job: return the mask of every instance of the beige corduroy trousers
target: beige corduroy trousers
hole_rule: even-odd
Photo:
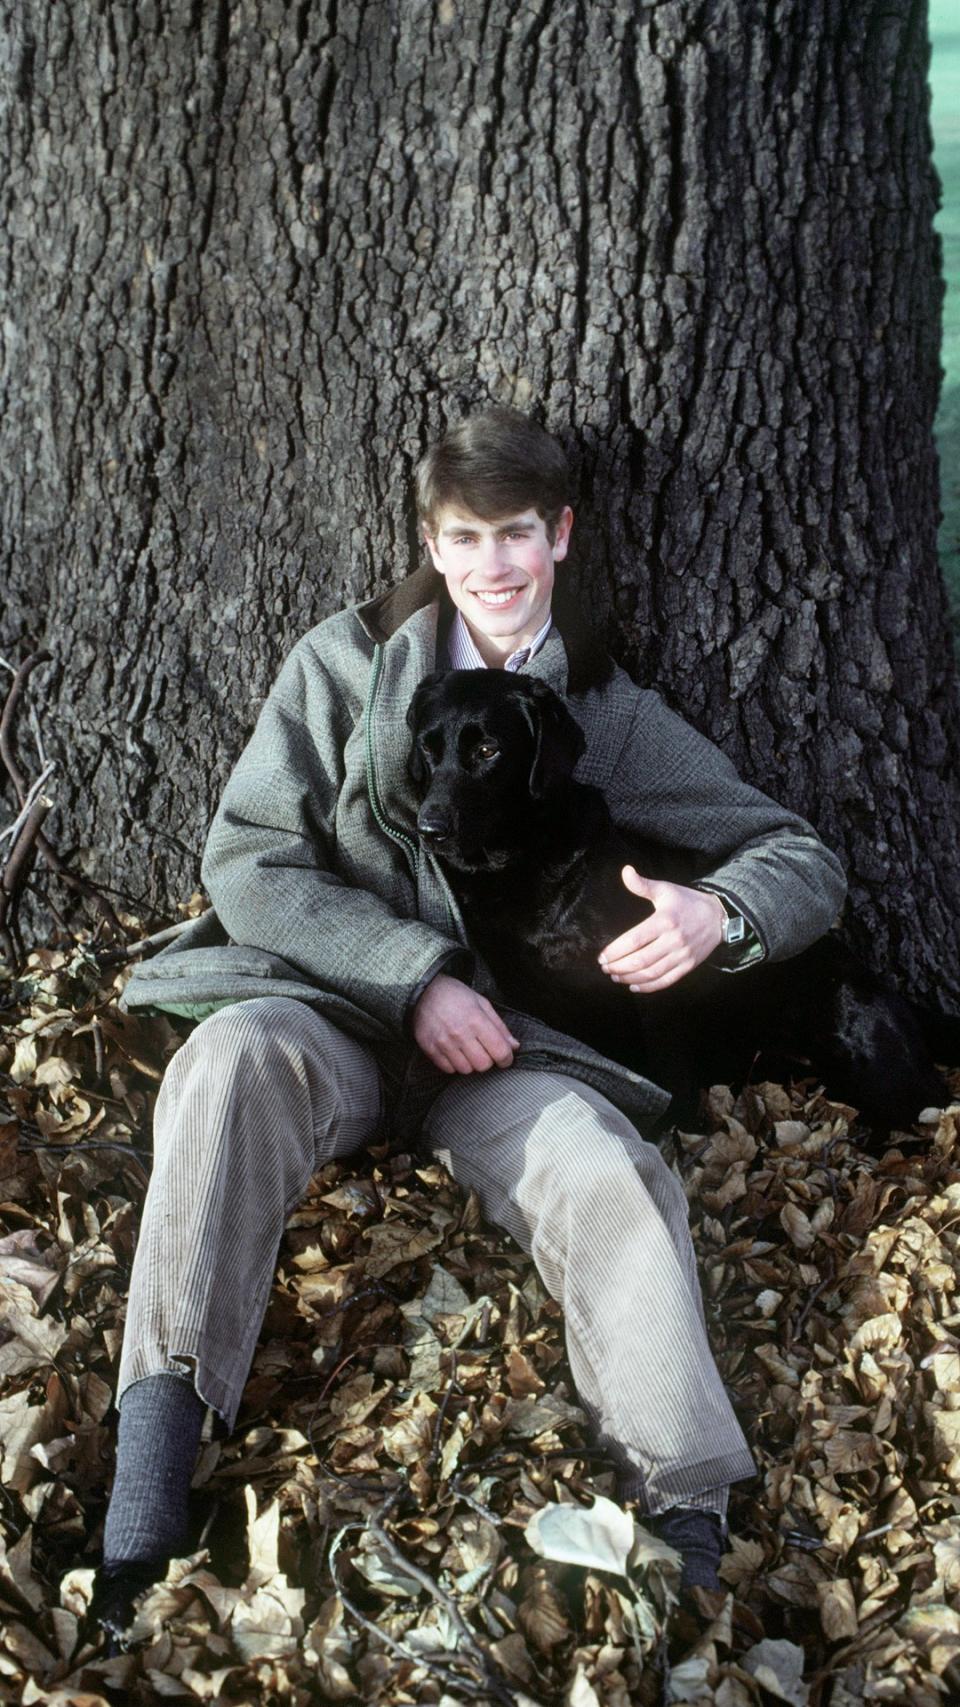
[[[453,1078],[434,1102],[423,1140],[464,1188],[476,1188],[485,1214],[533,1257],[547,1290],[564,1308],[569,1363],[583,1404],[621,1473],[625,1490],[653,1513],[681,1503],[725,1509],[727,1483],[754,1475],[754,1464],[709,1350],[683,1188],[655,1146],[641,1138],[621,1111],[591,1088],[561,1074],[513,1068]],[[232,1427],[263,1317],[284,1224],[319,1167],[375,1138],[382,1115],[381,1079],[372,1055],[301,1001],[269,996],[225,1007],[199,1024],[169,1065],[156,1106],[154,1159],[131,1281],[118,1391],[149,1375],[188,1365],[201,1398]]]

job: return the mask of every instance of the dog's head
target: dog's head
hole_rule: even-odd
[[[465,871],[502,868],[518,855],[533,808],[567,784],[586,745],[583,732],[558,695],[540,679],[493,669],[437,672],[420,683],[406,715],[414,739],[408,768],[422,798],[417,824],[421,835],[447,865]]]

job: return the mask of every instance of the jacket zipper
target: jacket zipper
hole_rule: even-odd
[[[373,752],[373,717],[374,703],[382,668],[382,646],[377,644],[374,651],[371,682],[366,705],[364,723],[364,741],[365,763],[368,797],[375,820],[382,832],[405,848],[413,863],[415,872],[419,865],[420,849],[418,844],[388,821],[380,804]]]
[[[382,832],[405,849],[411,860],[415,877],[418,882],[421,868],[422,849],[419,843],[389,822],[380,803],[373,751],[373,709],[381,673],[383,647],[377,644],[374,651],[371,682],[364,715],[364,740],[365,764],[368,798],[375,821]],[[442,886],[454,936],[469,948],[459,911],[445,878],[435,871],[435,876]]]

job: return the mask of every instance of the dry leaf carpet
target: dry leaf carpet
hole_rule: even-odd
[[[115,1003],[123,979],[78,942],[33,953],[18,982],[4,986],[0,1051],[0,1310],[0,1701],[97,1707],[100,1702],[570,1703],[572,1707],[637,1703],[939,1703],[960,1699],[960,1184],[957,1108],[871,1156],[853,1112],[804,1087],[714,1088],[700,1132],[676,1135],[675,1160],[687,1186],[713,1345],[759,1464],[757,1479],[734,1490],[725,1596],[669,1616],[674,1574],[641,1537],[628,1573],[538,1556],[525,1533],[537,1511],[615,1498],[611,1467],[591,1448],[565,1362],[561,1318],[526,1258],[485,1224],[439,1167],[416,1155],[373,1152],[325,1168],[289,1224],[239,1424],[231,1438],[205,1440],[195,1481],[195,1549],[142,1606],[129,1651],[109,1657],[85,1616],[111,1473],[115,1420],[112,1397],[137,1220],[148,1173],[152,1103],[165,1065],[188,1028],[122,1016]]]

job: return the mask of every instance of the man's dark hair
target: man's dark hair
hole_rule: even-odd
[[[450,506],[489,521],[534,507],[544,520],[551,544],[560,513],[572,499],[573,482],[566,457],[560,445],[539,425],[521,412],[504,406],[493,406],[454,424],[424,456],[415,473],[418,514],[432,536],[442,509]]]

